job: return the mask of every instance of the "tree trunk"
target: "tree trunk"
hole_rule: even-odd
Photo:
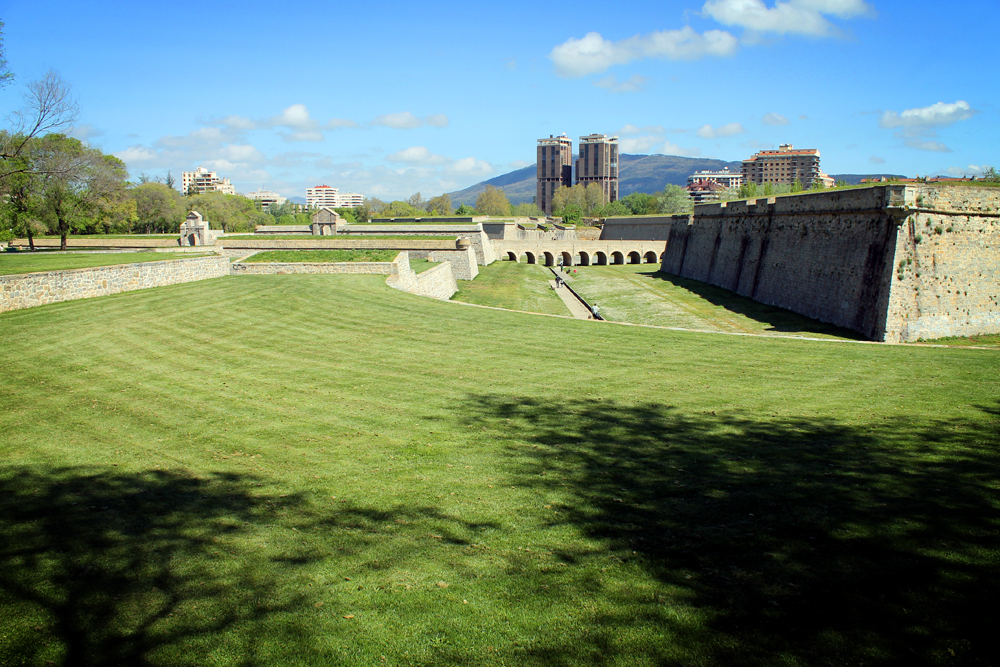
[[[60,248],[61,251],[65,251],[67,248],[67,233],[63,232],[61,235],[61,239]]]
[[[33,239],[33,234],[31,230],[30,229],[27,231],[27,235],[29,243],[29,250],[31,251],[35,251]]]

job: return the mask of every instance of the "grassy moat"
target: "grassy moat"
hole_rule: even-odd
[[[996,596],[1000,590],[1000,356],[991,350],[872,345],[696,333],[605,324],[457,306],[392,290],[381,276],[278,275],[229,277],[0,314],[5,351],[0,396],[0,665],[382,665],[497,664],[520,665],[995,665]]]

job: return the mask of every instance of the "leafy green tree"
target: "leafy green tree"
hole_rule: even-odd
[[[656,195],[657,203],[658,213],[665,215],[676,215],[689,213],[693,212],[693,201],[685,188],[677,185],[667,184],[661,192]]]
[[[220,229],[225,232],[252,232],[257,225],[273,224],[274,217],[258,209],[256,201],[237,195],[229,195],[218,192],[207,192],[187,197],[184,203],[187,211],[196,210],[201,213],[212,228]]]
[[[516,205],[513,205],[511,210],[513,215],[516,217],[544,217],[544,213],[533,203],[522,202]]]
[[[14,75],[10,70],[5,55],[5,49],[3,43],[3,32],[4,22],[0,20],[0,89],[13,81]]]
[[[398,218],[417,217],[421,215],[422,211],[415,208],[408,202],[399,200],[395,200],[388,204],[380,213],[378,217]]]
[[[466,204],[462,204],[455,210],[455,215],[460,216],[475,216],[480,214],[475,208]]]
[[[990,165],[982,169],[980,177],[984,181],[996,183],[1000,183],[1000,171]]]
[[[357,208],[337,208],[333,210],[344,219],[348,223],[353,224],[359,222],[364,222],[367,220],[358,220],[358,214],[361,210]]]
[[[585,215],[590,216],[597,209],[605,203],[603,187],[597,183],[589,183],[584,189],[584,206],[583,208]]]
[[[423,198],[420,192],[417,192],[406,200],[406,203],[410,205],[414,210],[419,211],[426,211],[427,202]]]
[[[562,218],[563,222],[567,224],[577,224],[583,219],[583,209],[578,205],[574,203],[568,203],[558,212],[558,216]]]
[[[615,200],[614,202],[610,202],[603,205],[594,211],[593,215],[596,217],[616,217],[633,215],[631,211],[625,203],[621,200]]]
[[[151,182],[135,186],[128,191],[128,195],[135,203],[138,223],[145,233],[173,233],[178,231],[185,214],[183,198],[177,191],[163,183]]]
[[[477,198],[475,207],[482,215],[497,216],[509,216],[511,213],[511,206],[502,188],[499,189],[491,185],[486,185],[484,189]]]
[[[426,205],[426,209],[429,214],[437,216],[451,216],[453,210],[450,196],[446,193],[436,197],[431,198]]]
[[[630,209],[633,215],[647,215],[659,213],[659,203],[657,197],[648,193],[634,192],[620,200]]]
[[[42,78],[27,85],[24,95],[25,105],[11,114],[10,119],[14,125],[11,130],[0,133],[0,182],[12,175],[27,170],[42,168],[43,164],[37,160],[20,161],[16,160],[27,148],[31,140],[56,131],[72,124],[78,118],[78,108],[76,100],[72,97],[70,87],[54,71],[49,70]]]
[[[51,231],[61,236],[60,249],[65,250],[67,235],[75,229],[83,229],[95,221],[134,221],[134,206],[119,206],[126,185],[127,169],[119,159],[83,145],[79,140],[59,134],[48,134],[36,143],[38,147],[32,150],[33,168],[40,174],[37,182],[42,218]]]

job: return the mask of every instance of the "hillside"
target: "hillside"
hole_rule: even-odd
[[[619,176],[621,197],[637,192],[653,193],[661,190],[668,184],[686,186],[688,176],[699,170],[720,170],[728,167],[730,171],[739,171],[742,165],[741,161],[728,161],[706,158],[692,158],[676,156],[621,154],[620,159]],[[467,204],[474,205],[477,197],[488,185],[503,189],[511,203],[531,202],[536,194],[536,165],[531,165],[479,183],[463,190],[449,193],[453,205]],[[852,185],[859,184],[861,179],[873,176],[902,177],[890,174],[830,174],[835,180],[843,180]]]

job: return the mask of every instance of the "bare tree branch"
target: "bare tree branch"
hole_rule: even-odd
[[[72,95],[70,86],[54,70],[49,70],[42,78],[29,84],[24,94],[25,103],[23,108],[12,113],[7,119],[11,124],[11,131],[0,134],[0,181],[13,174],[29,171],[32,167],[17,159],[32,139],[70,126],[79,118],[79,109],[77,101]]]

